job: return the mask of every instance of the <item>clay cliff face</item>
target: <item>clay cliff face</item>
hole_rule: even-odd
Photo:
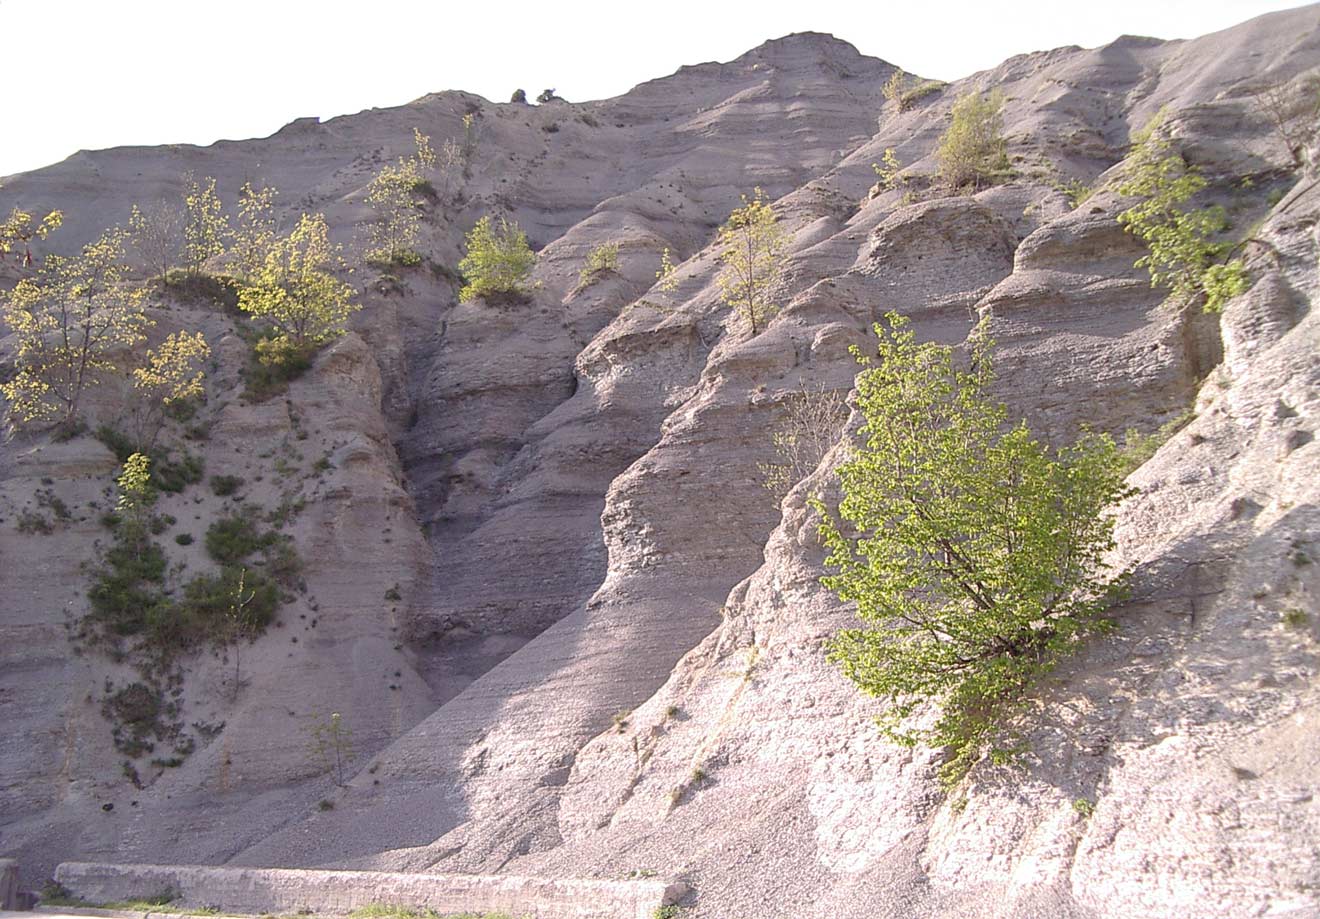
[[[318,124],[299,120],[267,140],[80,154],[0,187],[0,207],[65,208],[61,246],[73,247],[195,172],[231,194],[248,178],[277,184],[286,209],[321,209],[346,244],[369,218],[362,189],[378,165],[408,151],[414,126],[440,140],[477,113],[480,159],[469,179],[427,212],[423,251],[436,266],[455,266],[465,230],[484,212],[516,217],[539,250],[535,295],[523,305],[458,304],[446,270],[407,269],[392,283],[359,271],[364,310],[285,397],[252,405],[236,396],[246,350],[229,315],[194,305],[160,304],[158,334],[180,325],[204,329],[219,361],[208,385],[206,471],[247,477],[247,503],[306,502],[291,526],[308,586],[243,658],[250,684],[226,693],[227,661],[203,654],[185,667],[185,721],[224,725],[177,769],[144,770],[140,789],[126,781],[99,706],[103,685],[124,672],[98,655],[73,655],[62,623],[80,612],[115,458],[95,440],[19,436],[0,450],[0,716],[10,739],[0,757],[0,848],[38,875],[67,858],[617,877],[646,871],[688,879],[694,916],[1212,916],[1318,912],[1316,775],[1317,412],[1317,177],[1287,168],[1288,156],[1249,93],[1259,83],[1302,80],[1320,69],[1320,10],[1307,6],[1186,43],[1140,39],[1019,56],[894,113],[880,91],[894,68],[823,34],[790,35],[725,64],[700,64],[601,103],[498,106],[457,92]],[[818,584],[823,556],[806,496],[836,489],[825,464],[778,505],[759,480],[787,400],[804,386],[848,390],[871,323],[889,308],[908,312],[921,336],[956,343],[983,317],[998,344],[999,394],[1041,435],[1063,441],[1082,427],[1150,432],[1192,408],[1197,416],[1131,477],[1140,492],[1119,510],[1120,561],[1136,566],[1134,598],[1114,612],[1122,627],[1059,670],[1034,703],[1029,761],[1014,769],[979,767],[953,799],[939,792],[936,752],[887,745],[870,720],[876,709],[824,661],[822,643],[852,615]],[[1166,300],[1133,265],[1141,246],[1117,225],[1116,175],[1131,134],[1161,110],[1237,227],[1255,227],[1251,289],[1215,317]],[[975,195],[916,200],[874,188],[873,164],[892,146],[911,175],[933,174],[935,144],[960,93],[1000,87],[1014,179]],[[754,338],[720,300],[711,243],[720,221],[758,185],[792,233],[785,308]],[[339,790],[307,754],[306,725],[335,710],[353,727],[353,778]],[[13,520],[47,486],[78,512],[49,535],[17,533]],[[233,500],[197,488],[163,507],[196,536]],[[587,287],[577,284],[585,253],[603,241],[619,244],[619,272]],[[680,262],[674,292],[652,288],[663,247]],[[1059,186],[1067,178],[1099,189],[1075,210]]]

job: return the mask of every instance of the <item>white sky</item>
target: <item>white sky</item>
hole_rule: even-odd
[[[1296,0],[971,0],[761,0],[754,2],[675,0],[540,0],[534,3],[484,0],[0,0],[0,60],[6,84],[0,107],[0,177],[55,162],[77,151],[125,144],[198,143],[267,135],[297,117],[334,115],[403,103],[429,92],[461,88],[501,102],[520,86],[532,97],[549,86],[571,101],[610,97],[690,63],[731,59],[767,39],[805,30],[830,32],[861,49],[924,76],[952,80],[995,65],[1010,55],[1071,44],[1094,47],[1125,33],[1184,39],[1225,28],[1264,12],[1298,6]]]

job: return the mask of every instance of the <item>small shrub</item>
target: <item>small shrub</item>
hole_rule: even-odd
[[[1301,630],[1306,628],[1309,622],[1309,615],[1304,611],[1297,608],[1293,608],[1286,611],[1283,615],[1283,621],[1285,625],[1291,628]]]
[[[270,369],[281,381],[294,379],[310,368],[315,348],[309,345],[300,346],[287,336],[273,335],[259,339],[254,347],[254,354],[259,364]]]
[[[177,269],[173,269],[155,282],[159,291],[173,297],[178,302],[190,305],[216,308],[231,313],[237,313],[238,297],[238,287],[233,278]]]
[[[599,279],[599,276],[609,272],[618,272],[619,268],[618,258],[619,248],[618,244],[612,243],[603,243],[589,252],[579,275],[579,285],[585,287]]]
[[[77,419],[74,423],[60,426],[56,428],[52,435],[52,441],[59,443],[67,442],[85,433],[88,429],[86,423]]]
[[[191,533],[179,533],[174,538],[175,543],[180,546],[188,546],[193,544],[195,540]]]
[[[951,189],[978,189],[1002,179],[1009,167],[1002,118],[1003,94],[997,90],[987,94],[971,93],[960,98],[952,108],[952,124],[941,137],[937,151],[940,175],[944,183]]]
[[[333,801],[326,799],[321,799],[318,803],[318,810],[323,812],[333,810],[335,806]],[[353,915],[357,915],[356,911]]]
[[[277,506],[266,515],[266,522],[278,528],[282,528],[292,521],[306,507],[306,500],[301,498],[296,499],[286,498]]]
[[[160,629],[157,637],[161,642],[183,650],[207,640],[222,644],[263,633],[272,622],[281,602],[280,591],[272,579],[256,571],[236,566],[225,566],[218,574],[197,576],[185,585],[182,599],[173,613],[169,629]],[[242,595],[243,622],[239,623],[231,616],[236,597]]]
[[[184,491],[187,487],[202,480],[205,470],[204,461],[199,457],[186,452],[180,460],[175,461],[167,454],[153,465],[152,484],[162,492],[177,493]]]
[[[653,913],[653,919],[681,919],[682,913],[681,908],[675,905],[658,906]]]
[[[210,479],[210,486],[214,494],[221,497],[227,497],[236,493],[239,488],[245,484],[245,479],[239,476],[227,475],[213,475]]]
[[[73,905],[82,906],[86,905],[84,901],[73,896],[72,892],[58,882],[52,879],[48,879],[39,890],[38,895],[41,904],[46,906],[67,905]]]
[[[185,424],[193,420],[196,416],[200,406],[198,398],[175,398],[164,407],[164,413],[173,420]]]
[[[366,264],[380,271],[385,271],[397,267],[415,267],[421,264],[423,260],[421,254],[410,248],[401,248],[386,252],[376,252],[366,258]],[[424,182],[425,186],[430,189],[430,194],[435,195],[434,189],[430,182]],[[397,277],[383,273],[382,279],[394,277],[397,282]]]
[[[344,770],[348,760],[353,757],[352,731],[344,722],[340,713],[334,712],[327,719],[314,721],[310,727],[310,751],[325,767],[333,776],[337,785],[344,786]]]
[[[148,907],[158,907],[167,905],[173,902],[179,898],[179,894],[171,888],[165,888],[156,895],[128,901],[122,901],[125,906],[129,904],[141,905]]]
[[[1070,178],[1055,183],[1052,187],[1065,195],[1071,208],[1076,209],[1095,193],[1096,189],[1078,179]]]
[[[66,502],[61,499],[48,489],[42,489],[37,492],[36,499],[39,507],[49,509],[57,521],[68,521],[72,518],[72,514]],[[47,480],[45,484],[51,484]]]
[[[142,452],[149,457],[151,469],[151,485],[157,490],[169,493],[180,493],[190,485],[201,481],[204,473],[204,462],[198,457],[185,452],[181,459],[175,460],[169,452],[158,449],[148,452],[141,451],[133,439],[117,429],[102,424],[94,434],[116,457],[121,464],[126,462],[133,454]]]
[[[920,102],[929,97],[943,92],[947,84],[940,81],[924,81],[904,93],[900,99],[900,111],[905,112],[913,108]]]
[[[40,534],[47,535],[53,532],[53,526],[50,520],[44,515],[26,508],[20,513],[16,526],[17,531],[25,535]]]
[[[302,376],[312,365],[317,348],[310,345],[298,346],[286,337],[268,333],[256,341],[252,355],[243,373],[245,385],[245,396],[249,401],[261,402],[285,391],[288,383]]]
[[[514,91],[509,102],[512,104],[527,104],[527,98],[525,90],[519,88]]]
[[[107,696],[102,703],[102,715],[117,726],[113,734],[116,749],[130,757],[136,757],[152,751],[154,745],[151,739],[164,740],[169,732],[162,719],[166,703],[161,690],[142,682],[135,682]]]
[[[153,535],[157,536],[162,535],[170,526],[177,524],[177,519],[171,515],[152,515],[148,522],[148,531]]]
[[[137,446],[127,435],[106,425],[102,425],[95,430],[94,436],[110,450],[121,464],[127,461],[129,457],[138,451]]]
[[[522,295],[525,282],[535,264],[536,257],[528,245],[526,237],[517,224],[501,218],[498,227],[490,216],[480,218],[466,238],[466,254],[458,268],[468,281],[460,292],[460,300],[465,301],[477,298],[489,299],[492,295],[507,294]]]
[[[269,534],[261,534],[252,518],[244,513],[220,519],[211,524],[205,536],[205,545],[209,556],[222,565],[230,565],[240,563],[254,553],[268,547],[271,543]]]
[[[883,88],[885,99],[896,108],[899,113],[906,112],[915,107],[921,100],[941,92],[948,85],[940,81],[917,81],[910,75],[900,70],[895,70]]]
[[[103,627],[109,640],[140,634],[147,628],[149,616],[165,602],[160,589],[167,566],[167,559],[158,545],[118,539],[105,553],[102,565],[95,573],[88,595],[91,607],[88,616],[94,624]]]
[[[1090,818],[1094,813],[1095,807],[1094,803],[1087,799],[1079,797],[1072,801],[1072,809],[1084,818]]]
[[[269,532],[263,538],[268,542],[265,550],[266,572],[278,583],[287,588],[291,588],[298,584],[302,566],[302,562],[289,537]]]
[[[886,191],[892,190],[897,187],[899,174],[904,167],[898,159],[894,148],[886,148],[880,163],[871,165],[878,178],[880,187]]]
[[[624,732],[629,723],[628,718],[630,714],[630,710],[621,710],[612,715],[612,722],[616,731],[620,733]]]

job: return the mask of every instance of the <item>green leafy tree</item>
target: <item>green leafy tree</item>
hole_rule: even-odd
[[[873,170],[878,177],[881,188],[886,191],[895,189],[899,183],[898,176],[904,167],[898,159],[894,148],[886,148],[880,164],[872,164]]]
[[[941,138],[937,150],[940,175],[946,185],[954,189],[970,188],[976,190],[997,180],[1009,169],[1002,120],[1003,94],[996,90],[988,94],[971,93],[960,98],[952,107],[952,122]]]
[[[663,294],[671,294],[676,290],[679,282],[677,275],[677,266],[673,261],[670,248],[666,246],[662,251],[660,265],[655,275],[657,281],[656,286]]]
[[[184,201],[185,207],[183,232],[185,265],[191,273],[196,274],[210,261],[223,255],[231,232],[216,190],[216,179],[207,177],[201,180],[189,179]]]
[[[241,278],[252,278],[260,272],[277,236],[277,226],[274,214],[274,203],[278,193],[277,189],[267,186],[255,189],[249,181],[240,188],[236,225],[233,230],[230,251],[236,271]]]
[[[1006,410],[987,396],[991,377],[988,343],[976,341],[969,369],[958,369],[952,349],[933,343],[918,344],[905,318],[891,312],[877,329],[879,350],[857,377],[857,406],[866,420],[852,457],[839,468],[843,496],[836,521],[818,500],[828,566],[837,572],[822,579],[842,600],[855,602],[863,627],[841,631],[833,640],[829,655],[861,689],[889,703],[881,723],[887,736],[906,745],[922,743],[951,749],[942,773],[952,785],[984,754],[1004,755],[1008,720],[1024,706],[1031,687],[1088,634],[1105,627],[1100,616],[1122,590],[1126,576],[1110,571],[1104,559],[1113,546],[1111,506],[1127,495],[1119,452],[1108,436],[1087,436],[1071,446],[1054,451],[1034,440],[1024,425],[1008,426]],[[940,706],[939,718],[914,726],[908,717],[927,702]]]
[[[773,298],[782,282],[784,267],[785,236],[771,205],[766,201],[762,189],[756,188],[752,200],[743,195],[743,205],[735,209],[718,233],[717,253],[723,267],[717,279],[724,301],[749,323],[753,336],[761,331],[778,308]]]
[[[17,253],[22,266],[30,268],[34,265],[30,246],[33,241],[44,239],[62,224],[63,214],[58,210],[52,210],[39,220],[30,212],[14,208],[8,217],[0,222],[0,261],[13,252]],[[17,250],[21,248],[21,255]]]
[[[171,405],[202,396],[205,376],[204,365],[211,352],[202,333],[179,331],[167,336],[157,348],[148,350],[142,364],[132,370],[130,375],[133,393],[131,420],[133,438],[139,450],[148,453],[153,449],[164,423],[165,412]]]
[[[436,167],[437,157],[430,145],[430,138],[414,129],[415,151],[411,157],[400,157],[396,163],[383,167],[368,186],[366,200],[378,216],[370,231],[370,247],[366,255],[368,260],[376,263],[414,265],[421,261],[415,250],[422,221],[422,193],[430,186],[429,175]]]
[[[150,457],[138,452],[132,454],[126,459],[116,480],[119,493],[115,511],[120,515],[123,528],[121,537],[131,539],[145,539],[150,506],[156,500],[150,478]]]
[[[535,264],[536,257],[529,247],[525,234],[516,223],[501,218],[498,224],[489,216],[482,216],[466,237],[466,255],[458,266],[467,282],[460,292],[460,300],[466,301],[476,298],[488,298],[494,295],[518,295],[525,292],[525,284]]]
[[[1186,203],[1209,184],[1196,168],[1188,164],[1169,138],[1162,133],[1162,114],[1137,136],[1138,143],[1129,159],[1125,181],[1118,187],[1121,194],[1138,198],[1138,202],[1118,215],[1119,224],[1145,242],[1149,251],[1134,264],[1148,270],[1152,287],[1167,287],[1175,298],[1202,299],[1206,312],[1218,312],[1228,300],[1247,290],[1248,282],[1245,264],[1239,259],[1222,262],[1230,247],[1214,239],[1229,226],[1222,206],[1187,209]]]
[[[288,235],[273,242],[259,270],[239,291],[239,308],[256,318],[270,322],[277,335],[258,344],[258,351],[264,363],[277,364],[304,357],[312,350],[342,334],[349,316],[361,307],[353,302],[354,288],[338,279],[333,272],[344,267],[338,248],[330,242],[324,215],[304,215]]]
[[[0,304],[0,314],[17,339],[15,375],[0,390],[9,401],[11,418],[19,424],[57,420],[66,428],[74,427],[85,390],[108,373],[123,370],[129,350],[144,340],[146,329],[153,325],[144,310],[144,290],[130,283],[124,256],[125,233],[115,227],[84,247],[76,257],[48,256],[35,277],[22,278]]]

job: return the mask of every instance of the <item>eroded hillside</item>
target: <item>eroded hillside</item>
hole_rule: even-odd
[[[320,123],[298,120],[267,140],[89,153],[4,183],[0,208],[64,209],[58,246],[73,247],[194,174],[214,176],[228,201],[246,179],[278,185],[285,220],[302,208],[324,211],[337,238],[350,244],[370,217],[363,191],[375,168],[408,150],[414,127],[437,138],[460,136],[465,113],[479,124],[479,155],[470,175],[426,210],[423,265],[384,279],[367,267],[354,275],[364,305],[351,330],[284,394],[261,402],[241,394],[248,349],[233,314],[204,303],[156,302],[157,337],[179,326],[204,330],[215,356],[199,438],[180,443],[214,473],[243,477],[241,492],[223,497],[200,483],[162,502],[174,537],[238,508],[301,505],[285,526],[305,564],[275,627],[242,653],[247,684],[231,692],[229,655],[199,654],[185,662],[180,718],[197,740],[182,766],[123,771],[102,698],[132,676],[105,655],[73,652],[64,623],[81,615],[117,460],[98,439],[21,434],[0,447],[0,715],[11,739],[0,759],[0,850],[39,875],[68,858],[618,877],[648,871],[689,881],[693,915],[1227,915],[1316,911],[1315,713],[1318,362],[1316,175],[1295,168],[1252,93],[1265,83],[1301,82],[1320,70],[1320,11],[1308,6],[1187,43],[1138,39],[1020,56],[894,110],[881,91],[894,68],[826,35],[790,35],[727,63],[692,66],[603,103],[496,104],[455,92]],[[1121,628],[1062,668],[1037,700],[1025,765],[978,768],[953,798],[939,791],[936,753],[890,746],[875,731],[870,703],[824,661],[822,642],[852,617],[818,582],[823,556],[807,494],[837,489],[826,464],[779,503],[763,489],[758,464],[775,460],[771,435],[793,393],[812,386],[847,392],[872,323],[888,308],[909,313],[921,337],[959,343],[982,317],[998,344],[999,395],[1040,434],[1061,441],[1081,429],[1152,432],[1191,409],[1197,416],[1131,477],[1140,492],[1119,511],[1120,560],[1136,566],[1134,598],[1115,613]],[[1143,249],[1115,220],[1126,204],[1116,187],[1131,136],[1158,112],[1244,237],[1253,286],[1217,317],[1166,299],[1134,264]],[[755,337],[721,299],[712,241],[720,223],[752,187],[763,187],[792,236],[784,309]],[[1013,178],[970,196],[933,189],[935,146],[961,93],[1000,88]],[[464,233],[486,212],[516,217],[539,251],[533,296],[523,304],[458,303],[453,279]],[[307,727],[333,710],[353,728],[352,779],[338,789],[307,749]],[[47,534],[18,532],[14,524],[46,488],[73,511]],[[598,284],[578,283],[585,254],[605,241],[619,245],[619,270]],[[915,194],[877,187],[873,165],[892,147]],[[673,291],[654,286],[663,248],[680,262]],[[204,567],[201,548],[178,547],[177,560]],[[115,401],[93,405],[95,421],[113,421]],[[1094,191],[1073,208],[1068,180]]]

